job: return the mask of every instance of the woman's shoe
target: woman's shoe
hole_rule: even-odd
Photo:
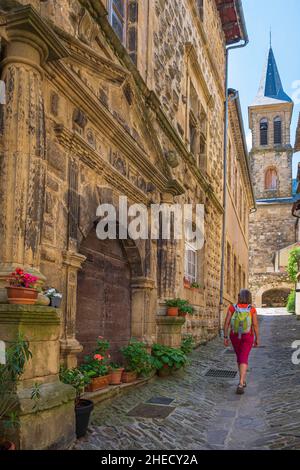
[[[236,393],[239,395],[241,395],[245,393],[244,389],[244,385],[240,384],[239,384],[237,388]]]

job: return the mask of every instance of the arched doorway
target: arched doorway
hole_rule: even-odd
[[[87,257],[81,269],[78,273],[77,294],[76,337],[83,346],[83,351],[78,361],[86,354],[90,354],[95,347],[97,337],[101,336],[110,341],[112,360],[120,360],[119,348],[128,343],[131,336],[131,273],[127,255],[120,241],[116,240],[99,240],[96,236],[95,229],[92,229],[88,236],[81,244],[80,253]]]
[[[270,308],[285,307],[287,303],[287,301],[290,291],[290,289],[286,288],[276,288],[265,291],[262,296],[262,306],[265,307]]]

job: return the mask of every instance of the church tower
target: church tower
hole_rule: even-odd
[[[290,282],[280,259],[280,251],[296,242],[294,223],[291,211],[293,200],[292,169],[293,149],[290,142],[290,131],[293,108],[293,103],[290,97],[284,91],[271,45],[264,69],[257,96],[249,108],[249,125],[252,132],[252,149],[250,153],[250,160],[257,210],[250,218],[249,234],[250,238],[250,249],[249,284],[253,294],[253,300],[257,307],[266,306],[284,306],[288,294],[292,286]]]

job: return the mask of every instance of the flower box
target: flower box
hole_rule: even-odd
[[[38,292],[36,289],[30,288],[11,286],[7,287],[6,286],[7,292],[7,296],[8,302],[9,304],[34,305],[36,302],[38,296]]]
[[[123,370],[122,377],[122,382],[125,383],[131,383],[137,380],[137,372],[133,371],[128,372],[124,371]]]
[[[111,378],[110,374],[107,375],[98,377],[91,379],[91,383],[86,387],[86,391],[89,392],[94,392],[105,388],[108,387],[110,382]]]

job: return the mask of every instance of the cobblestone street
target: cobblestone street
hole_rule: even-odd
[[[224,379],[204,376],[208,368],[235,369],[235,355],[224,349],[221,339],[217,339],[193,352],[191,364],[184,372],[166,379],[157,379],[145,386],[135,389],[120,397],[109,402],[103,402],[95,407],[91,426],[87,436],[75,443],[75,449],[119,450],[124,449],[166,450],[235,449],[300,449],[300,366],[292,365],[291,358],[293,351],[291,347],[292,342],[300,339],[300,323],[295,316],[262,315],[260,319],[261,331],[261,347],[252,351],[246,392],[244,396],[239,396],[234,393],[238,378]],[[164,419],[151,419],[131,417],[126,414],[137,405],[157,396],[169,397],[175,400],[170,405],[176,408]]]

